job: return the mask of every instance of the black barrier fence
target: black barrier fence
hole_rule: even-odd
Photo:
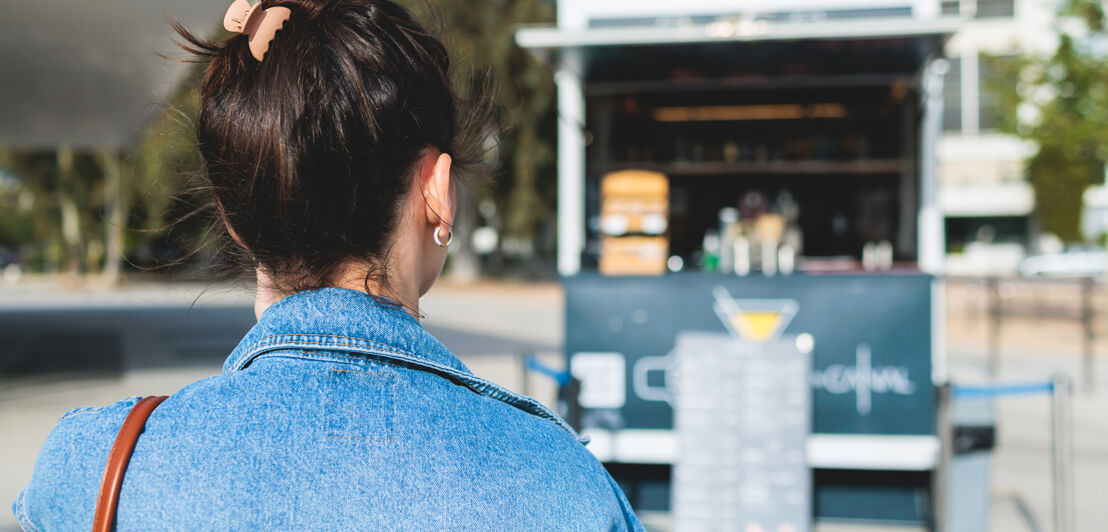
[[[1097,320],[1099,316],[1107,314],[1108,293],[1102,280],[1090,277],[1068,278],[1034,277],[945,277],[948,286],[961,287],[967,295],[960,301],[947,301],[947,312],[959,312],[969,318],[979,317],[985,321],[986,365],[989,377],[997,378],[1003,362],[1001,340],[1006,327],[1019,320],[1034,320],[1041,325],[1050,322],[1066,322],[1080,326],[1079,339],[1081,362],[1080,379],[1085,390],[1090,391],[1096,387],[1095,362],[1097,341],[1103,332]]]

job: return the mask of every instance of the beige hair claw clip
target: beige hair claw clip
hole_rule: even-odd
[[[224,20],[224,26],[228,31],[247,35],[250,50],[254,58],[261,62],[276,33],[291,16],[291,11],[284,7],[273,7],[266,9],[255,9],[262,4],[253,5],[247,0],[235,0],[227,10]]]

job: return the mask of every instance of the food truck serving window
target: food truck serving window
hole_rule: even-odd
[[[919,130],[922,111],[920,90],[921,68],[936,40],[922,37],[787,40],[666,45],[604,46],[579,49],[586,105],[585,128],[593,140],[586,149],[586,244],[582,269],[603,268],[605,252],[635,255],[632,237],[642,245],[643,263],[629,265],[624,273],[689,269],[731,271],[854,270],[913,266],[917,256],[917,214],[919,206]],[[637,209],[624,198],[604,196],[604,179],[628,170],[658,173],[668,180],[664,233],[628,232],[621,208]]]

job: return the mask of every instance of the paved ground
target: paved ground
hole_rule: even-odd
[[[1098,386],[1091,390],[1083,385],[1081,327],[1076,317],[1081,295],[1075,286],[1018,284],[1007,288],[1005,307],[1008,311],[1000,326],[1000,370],[995,380],[999,382],[1015,382],[1041,380],[1055,373],[1067,376],[1075,381],[1074,410],[1074,499],[1076,517],[1075,530],[1093,532],[1107,529],[1108,511],[1103,486],[1108,478],[1108,334],[1104,334],[1108,316],[1102,312],[1095,326],[1104,339],[1094,343],[1095,364],[1092,376]],[[998,422],[998,444],[993,463],[991,528],[994,532],[1052,530],[1050,439],[1050,413],[1048,400],[1042,396],[1009,397],[996,402]],[[947,345],[951,377],[956,383],[988,382],[986,353],[989,332],[982,291],[973,286],[953,285],[948,288]],[[1105,308],[1105,294],[1098,292],[1093,302],[1099,308]]]
[[[131,312],[115,320],[166,320],[167,328],[144,335],[124,335],[120,341],[132,351],[145,353],[143,357],[128,355],[118,361],[118,370],[78,376],[57,373],[0,380],[0,505],[6,507],[30,474],[37,449],[59,416],[73,406],[108,403],[126,396],[169,392],[218,371],[226,350],[216,345],[230,341],[234,328],[250,326],[250,294],[229,288],[206,289],[199,285],[135,286],[119,292],[64,292],[33,282],[0,288],[0,353],[12,353],[13,344],[4,342],[4,328],[39,311],[36,320],[74,319],[74,309],[99,308],[98,313]],[[549,380],[532,374],[525,382],[515,354],[532,350],[551,365],[559,365],[562,333],[562,300],[558,286],[487,284],[466,287],[438,285],[422,303],[428,329],[454,350],[478,374],[551,403],[555,388]],[[999,445],[994,455],[992,521],[991,531],[1004,532],[1051,530],[1049,411],[1044,397],[1020,397],[997,402]],[[1101,531],[1108,515],[1101,485],[1108,476],[1108,361],[1099,348],[1101,363],[1096,376],[1101,385],[1095,392],[1081,391],[1075,396],[1076,531]],[[1003,361],[998,381],[1039,380],[1057,372],[1078,376],[1080,343],[1073,323],[1022,317],[1006,321],[1002,333]],[[978,316],[972,292],[955,286],[949,296],[948,350],[951,376],[960,383],[985,381],[985,322]],[[211,343],[189,341],[189,335],[171,331],[202,329],[218,322],[227,332]],[[15,530],[14,521],[4,507],[0,509],[0,532]],[[668,528],[665,515],[643,515],[656,531]],[[879,529],[827,524],[816,527],[821,532]]]

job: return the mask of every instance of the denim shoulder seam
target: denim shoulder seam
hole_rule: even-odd
[[[71,417],[81,414],[93,414],[102,412],[107,407],[101,406],[84,406],[69,410],[61,416],[61,420],[65,420]],[[118,404],[125,406],[134,406],[142,398],[139,396],[130,396],[113,403],[111,406]]]
[[[13,513],[20,527],[26,532],[38,532],[40,529],[36,526],[32,522],[26,508],[26,503],[25,499],[26,491],[26,486],[20,492],[16,499],[13,503],[12,508]]]
[[[72,416],[78,415],[78,413],[95,413],[100,411],[104,409],[104,407],[79,407],[71,410],[62,414],[62,419]]]

